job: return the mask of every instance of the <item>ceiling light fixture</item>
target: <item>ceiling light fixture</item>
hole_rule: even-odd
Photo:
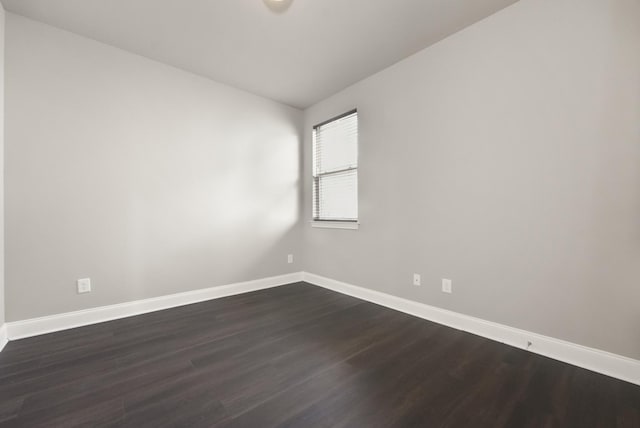
[[[264,1],[268,8],[274,12],[279,13],[281,13],[287,10],[291,4],[293,0],[264,0]]]

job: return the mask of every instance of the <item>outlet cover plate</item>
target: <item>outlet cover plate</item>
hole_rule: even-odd
[[[414,274],[413,277],[413,285],[416,286],[421,286],[421,275],[419,274]]]
[[[88,293],[91,292],[91,282],[90,278],[84,278],[82,279],[78,279],[77,282],[77,290],[78,294]]]

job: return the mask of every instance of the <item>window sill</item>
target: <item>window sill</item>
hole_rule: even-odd
[[[355,230],[359,229],[359,222],[352,222],[330,221],[323,221],[319,220],[317,221],[311,220],[311,227],[316,228],[342,229]]]

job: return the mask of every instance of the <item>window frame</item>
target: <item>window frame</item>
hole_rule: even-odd
[[[358,109],[354,108],[346,112],[333,117],[317,124],[312,127],[312,219],[311,221],[312,227],[320,227],[342,229],[358,229],[360,213],[358,208],[358,218],[352,219],[336,219],[316,217],[316,211],[319,215],[320,199],[320,179],[326,176],[330,176],[347,172],[354,171],[358,174],[359,164],[359,122]],[[356,167],[351,166],[342,169],[329,171],[321,173],[317,173],[316,163],[317,165],[316,134],[317,130],[321,127],[355,114],[358,121],[357,135],[356,160]],[[357,199],[359,196],[358,188],[359,186],[359,180],[356,180],[356,187]]]

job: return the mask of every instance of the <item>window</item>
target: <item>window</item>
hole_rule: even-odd
[[[358,118],[357,111],[353,110],[315,126],[313,130],[313,218],[314,222],[348,222],[357,223],[358,217]]]

